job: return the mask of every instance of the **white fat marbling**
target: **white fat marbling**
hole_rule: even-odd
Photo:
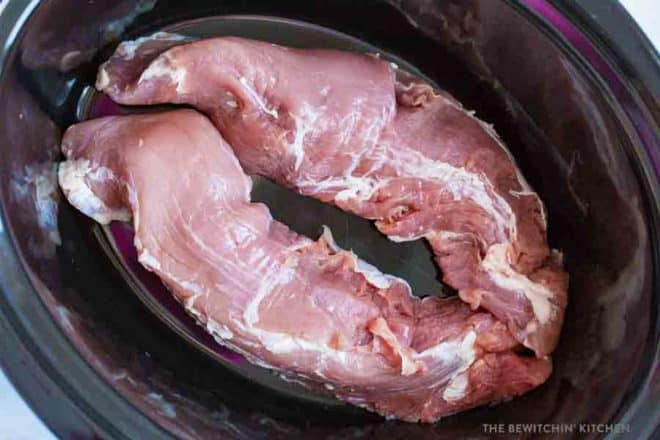
[[[295,270],[287,265],[273,265],[269,271],[262,277],[259,287],[253,299],[246,306],[243,317],[248,326],[252,326],[259,321],[259,307],[261,303],[269,294],[273,293],[278,286],[284,285],[292,281],[295,275]]]
[[[95,86],[99,91],[105,90],[110,84],[110,77],[106,70],[106,66],[107,62],[104,62],[101,66],[98,72],[97,79]]]
[[[332,250],[336,252],[343,250],[336,242],[332,233],[331,229],[326,225],[322,225],[322,233],[319,239],[325,241]]]
[[[294,169],[298,170],[302,164],[305,152],[305,136],[317,127],[315,125],[323,113],[305,103],[299,111],[299,114],[289,113],[290,117],[294,120],[295,126],[293,136],[294,134],[294,139],[287,147],[295,159],[294,165]]]
[[[138,257],[138,261],[144,266],[150,269],[155,270],[160,270],[161,266],[159,260],[152,255],[147,248],[143,248],[139,253]]]
[[[463,398],[470,382],[466,372],[476,359],[476,352],[474,346],[477,337],[475,332],[471,330],[462,339],[445,342],[436,345],[418,354],[417,357],[421,358],[430,357],[443,363],[447,364],[458,361],[459,365],[450,376],[448,384],[443,393],[443,397],[446,401],[459,400]]]
[[[356,257],[356,264],[355,271],[363,275],[371,285],[380,289],[385,289],[391,286],[393,277],[383,273],[376,267]]]
[[[481,263],[481,267],[488,273],[493,282],[501,288],[519,293],[528,299],[532,307],[536,319],[542,324],[546,323],[555,316],[555,307],[550,300],[554,296],[553,292],[543,285],[531,280],[526,276],[518,272],[512,267],[508,261],[507,253],[508,245],[503,243],[490,246],[485,257]]]
[[[445,189],[451,193],[455,200],[471,200],[492,216],[502,236],[515,236],[516,226],[516,219],[511,207],[494,189],[492,185],[484,175],[471,172],[463,168],[453,166],[447,163],[430,159],[418,152],[410,149],[401,148],[393,149],[389,149],[390,157],[388,162],[395,165],[398,176],[410,176],[432,182],[438,182]],[[401,177],[376,177],[368,175],[354,176],[350,167],[344,175],[333,177],[317,182],[302,180],[296,183],[302,188],[311,193],[318,193],[328,190],[336,190],[335,200],[339,202],[353,201],[358,203],[370,200],[378,191]],[[412,241],[425,235],[429,231],[420,231],[420,233],[409,237],[398,236],[388,237],[394,241]]]
[[[354,271],[364,276],[368,283],[379,289],[386,289],[390,287],[393,282],[397,281],[406,286],[409,293],[412,295],[412,290],[406,280],[398,277],[381,272],[377,267],[361,259],[351,251],[348,251],[353,258],[354,262]],[[336,242],[329,227],[323,224],[322,229],[323,231],[320,239],[324,241],[336,252],[344,250]]]
[[[515,196],[531,196],[535,198],[540,208],[544,230],[547,226],[547,214],[545,206],[536,192],[534,192],[517,165],[516,161],[509,149],[504,144],[494,129],[493,125],[485,122],[477,118],[474,111],[467,111],[458,103],[445,97],[440,97],[452,106],[464,112],[472,119],[477,122],[505,153],[510,161],[513,165],[515,170],[517,179],[522,189],[519,191],[510,191],[511,194]]]
[[[324,344],[319,344],[315,342],[301,338],[292,336],[290,334],[277,332],[265,331],[259,329],[255,329],[258,335],[260,340],[269,351],[276,354],[280,354],[293,353],[301,350],[323,352],[336,351]]]
[[[206,323],[206,327],[209,332],[213,335],[219,337],[224,340],[228,340],[233,338],[234,336],[233,332],[225,325],[218,324],[217,322],[209,318]]]
[[[164,32],[157,32],[151,35],[139,38],[135,40],[122,42],[117,48],[116,54],[127,60],[132,60],[135,56],[137,50],[144,44],[154,40],[169,41],[183,41],[189,38],[179,34]]]
[[[442,398],[447,402],[458,401],[464,398],[468,390],[469,380],[469,376],[465,373],[461,373],[463,374],[459,374],[452,379],[443,392]]]
[[[463,338],[440,343],[414,355],[414,357],[419,359],[428,358],[432,358],[444,362],[450,362],[456,358],[460,359],[463,365],[469,366],[474,362],[476,355],[474,344],[476,340],[476,333],[470,330]]]
[[[92,173],[89,177],[93,179],[98,177],[97,165],[93,167],[90,161],[85,159],[69,160],[60,163],[58,171],[59,184],[70,203],[82,212],[102,224],[107,224],[114,220],[121,221],[129,221],[131,217],[130,211],[126,208],[110,208],[91,190],[85,181],[89,174]]]
[[[263,99],[251,86],[249,82],[246,77],[240,76],[239,81],[243,87],[243,89],[246,93],[262,111],[277,119],[279,116],[277,109],[271,108],[268,107]]]
[[[138,85],[147,80],[160,77],[167,77],[172,84],[176,86],[176,92],[181,94],[185,92],[185,82],[187,73],[187,69],[183,66],[179,66],[165,53],[154,60],[147,69],[143,71],[137,83]]]

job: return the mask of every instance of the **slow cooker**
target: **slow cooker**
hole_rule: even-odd
[[[658,299],[660,295],[660,243],[658,233],[660,206],[660,66],[658,55],[624,10],[614,0],[342,0],[269,2],[258,0],[89,0],[8,0],[0,19],[0,361],[4,370],[35,412],[61,438],[80,438],[415,439],[517,437],[595,438],[599,437],[650,438],[659,434],[660,391]],[[272,388],[221,364],[145,303],[104,242],[97,226],[68,205],[58,191],[55,175],[61,131],[81,118],[98,68],[120,41],[163,29],[175,29],[205,35],[234,34],[307,47],[337,46],[355,51],[373,47],[404,63],[454,95],[482,119],[493,124],[511,150],[525,176],[544,201],[548,212],[550,245],[563,251],[570,276],[569,304],[560,343],[553,357],[554,371],[547,383],[530,393],[505,403],[450,416],[431,426],[386,420],[356,408]],[[267,201],[275,213],[294,209],[274,196]]]

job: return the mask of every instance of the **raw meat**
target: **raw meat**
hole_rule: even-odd
[[[404,280],[381,273],[349,252],[337,248],[327,230],[317,242],[299,235],[273,220],[266,205],[250,202],[251,179],[243,172],[233,152],[209,120],[193,110],[179,110],[163,113],[106,117],[74,125],[67,130],[61,144],[66,159],[59,167],[59,183],[66,197],[79,210],[101,223],[133,220],[139,262],[162,279],[182,305],[222,344],[244,354],[252,362],[277,370],[287,378],[318,389],[325,388],[340,399],[402,420],[432,422],[445,415],[486,403],[497,402],[525,392],[545,381],[551,370],[550,359],[518,354],[519,344],[504,324],[485,311],[474,311],[459,299],[415,298]]]
[[[427,238],[433,249],[445,283],[457,289],[461,298],[474,308],[486,309],[504,323],[515,338],[542,358],[552,352],[558,341],[566,304],[567,276],[562,267],[562,255],[547,245],[545,212],[542,203],[518,171],[511,156],[491,127],[463,109],[452,97],[407,74],[377,57],[338,51],[292,49],[256,41],[227,37],[195,41],[161,33],[156,37],[123,43],[99,71],[96,86],[121,104],[183,103],[192,105],[208,115],[227,140],[247,172],[261,174],[277,182],[374,221],[379,229],[395,242]]]

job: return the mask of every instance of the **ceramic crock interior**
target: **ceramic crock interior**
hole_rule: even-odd
[[[153,423],[175,435],[240,437],[431,438],[483,435],[482,423],[599,423],[613,420],[628,394],[634,394],[639,384],[652,316],[651,233],[647,202],[634,152],[636,142],[619,108],[581,60],[564,50],[562,42],[548,34],[530,13],[505,1],[479,0],[443,1],[426,0],[287,2],[225,0],[173,2],[149,0],[96,1],[50,0],[38,5],[13,39],[0,83],[0,195],[7,232],[37,295],[70,343],[104,383],[108,393],[117,392],[129,407],[146,415]],[[448,417],[431,426],[386,421],[352,407],[324,405],[273,392],[231,372],[178,337],[143,306],[100,248],[95,225],[58,197],[54,177],[60,133],[76,119],[76,106],[85,86],[92,85],[96,68],[119,41],[187,20],[225,14],[253,14],[301,20],[347,33],[406,60],[497,128],[514,155],[525,176],[547,204],[550,243],[563,251],[570,276],[570,301],[561,340],[553,359],[555,370],[550,380],[532,393],[503,404]]]

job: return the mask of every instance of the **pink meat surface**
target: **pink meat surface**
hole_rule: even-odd
[[[251,179],[245,174],[233,152],[209,120],[193,110],[179,110],[163,113],[105,117],[74,125],[67,130],[61,144],[66,159],[59,167],[59,184],[71,204],[100,223],[132,220],[140,264],[157,274],[190,314],[222,344],[245,355],[251,362],[278,370],[283,376],[316,389],[326,389],[341,400],[402,420],[432,422],[445,415],[486,403],[498,402],[525,392],[544,382],[551,372],[551,360],[518,354],[519,344],[504,324],[482,309],[475,311],[459,299],[415,298],[405,281],[382,273],[334,244],[328,230],[317,242],[297,234],[272,218],[266,205],[250,202]]]
[[[159,37],[122,43],[112,57],[99,69],[96,86],[121,104],[187,103],[206,113],[227,140],[247,172],[260,174],[305,194],[377,222],[376,226],[394,242],[426,238],[432,246],[445,283],[457,289],[461,298],[474,309],[486,309],[504,323],[515,339],[541,357],[551,353],[558,341],[564,314],[568,281],[560,253],[549,248],[546,237],[546,219],[543,204],[522,177],[511,156],[491,127],[463,109],[452,97],[407,74],[377,57],[340,51],[292,49],[257,41],[229,37],[192,41],[161,33]]]

